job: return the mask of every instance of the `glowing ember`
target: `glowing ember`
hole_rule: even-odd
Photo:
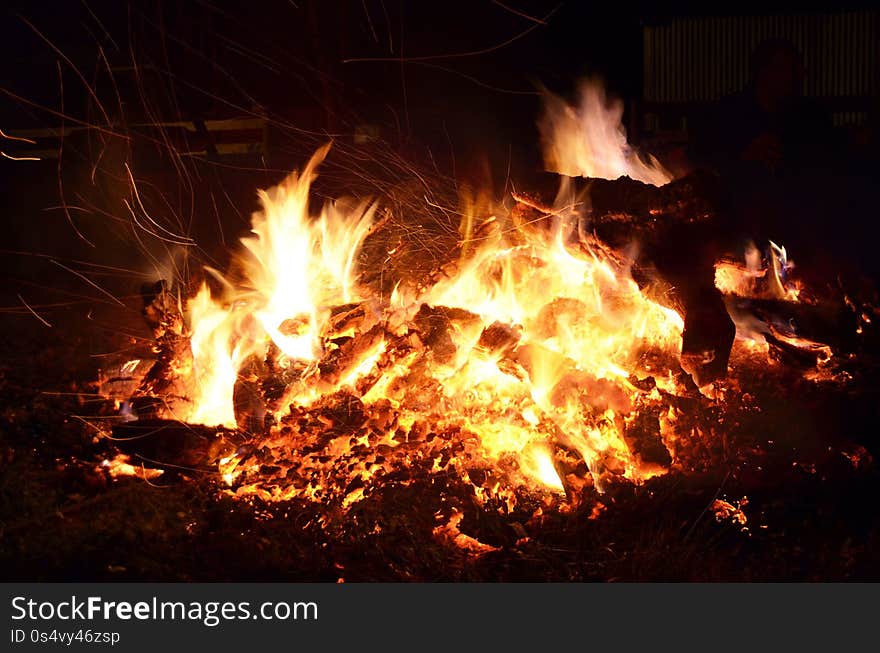
[[[96,470],[106,472],[112,477],[115,478],[123,476],[136,476],[147,480],[155,478],[163,474],[163,470],[148,468],[141,465],[132,464],[129,456],[123,454],[119,454],[111,459],[104,459],[98,466]]]
[[[436,527],[433,531],[433,536],[442,542],[448,542],[459,548],[464,550],[473,555],[479,556],[494,551],[498,551],[499,547],[490,546],[477,540],[474,538],[463,533],[459,529],[459,525],[465,515],[459,511],[455,511],[446,524]]]
[[[357,284],[354,262],[368,230],[371,211],[362,206],[343,214],[330,205],[316,218],[307,215],[309,185],[325,149],[314,156],[302,175],[293,175],[275,191],[261,194],[264,209],[254,217],[256,237],[244,240],[243,283],[227,284],[222,300],[215,300],[205,284],[189,305],[191,362],[177,365],[179,393],[192,403],[173,406],[170,415],[192,423],[244,428],[235,393],[260,367],[263,378],[280,385],[274,399],[261,406],[274,422],[264,444],[302,453],[321,441],[320,455],[349,459],[359,447],[392,449],[422,438],[429,429],[457,442],[455,459],[441,455],[436,467],[445,471],[462,462],[501,470],[502,483],[560,492],[566,488],[554,464],[554,450],[579,458],[598,488],[610,474],[639,481],[652,466],[629,448],[624,433],[635,412],[660,401],[659,393],[637,388],[634,382],[652,375],[645,362],[652,356],[674,360],[683,325],[680,315],[645,298],[622,263],[610,257],[598,242],[577,235],[577,214],[561,211],[552,219],[530,226],[483,215],[480,244],[445,269],[443,279],[426,288],[403,284],[384,306]],[[325,469],[326,479],[266,496],[321,496],[334,481]],[[241,455],[221,460],[223,477],[231,484],[249,471]],[[348,481],[366,482],[382,464],[363,459],[349,469]],[[345,493],[344,505],[355,502],[363,493],[357,488]]]
[[[739,527],[746,532],[748,529],[746,525],[748,520],[746,514],[742,511],[748,504],[747,496],[733,504],[720,498],[713,501],[711,508],[717,522],[728,522]]]

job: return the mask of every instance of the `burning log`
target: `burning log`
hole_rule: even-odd
[[[439,362],[448,362],[455,353],[457,349],[452,339],[452,333],[457,328],[477,325],[481,322],[479,316],[464,309],[440,306],[436,307],[423,304],[413,319],[413,323],[420,336],[422,341],[433,353]]]
[[[859,317],[845,302],[826,299],[796,302],[758,298],[729,297],[725,299],[728,310],[738,323],[746,324],[751,323],[764,334],[780,333],[811,341],[825,343],[836,350],[853,351],[858,343],[857,336],[859,324]]]
[[[665,468],[672,463],[671,455],[662,441],[659,414],[659,409],[651,407],[639,411],[634,418],[626,426],[623,436],[630,450],[639,458],[642,463],[655,464]]]
[[[623,248],[636,238],[644,243],[664,241],[665,230],[676,224],[716,223],[723,220],[720,179],[710,173],[698,172],[659,187],[624,176],[616,179],[568,177],[551,173],[536,174],[533,193],[514,193],[514,199],[522,205],[536,211],[552,214],[553,199],[560,190],[560,184],[575,205],[584,207],[585,228],[597,231],[601,238],[613,247]]]
[[[140,386],[132,398],[132,403],[139,403],[143,412],[136,413],[146,417],[157,415],[155,403],[149,399],[166,393],[172,388],[174,376],[173,367],[180,361],[186,359],[189,351],[189,341],[185,334],[184,322],[179,303],[173,295],[166,281],[161,280],[153,285],[147,285],[141,290],[144,306],[142,312],[147,323],[153,331],[155,340],[153,350],[157,355],[157,359],[144,377]]]
[[[590,218],[598,225],[620,223],[630,223],[631,227],[647,233],[657,230],[661,233],[666,223],[692,224],[717,221],[722,217],[719,213],[721,202],[721,188],[717,176],[703,172],[698,172],[659,187],[622,177],[616,180],[598,179],[586,180],[590,206]]]
[[[111,438],[120,451],[155,468],[180,471],[215,472],[219,461],[224,457],[233,454],[243,440],[242,436],[228,429],[187,424],[171,420],[153,419],[143,419],[114,425]]]
[[[552,460],[554,469],[565,492],[567,501],[576,506],[588,492],[594,488],[594,483],[591,471],[581,455],[575,450],[557,442],[554,447]]]
[[[802,339],[786,338],[772,331],[763,335],[770,348],[771,357],[787,365],[797,368],[815,368],[818,364],[827,362],[831,356],[831,349],[826,345]]]
[[[482,330],[477,346],[486,353],[498,356],[504,356],[516,348],[520,341],[521,335],[521,329],[497,322],[496,322]]]
[[[726,309],[721,295],[714,287],[709,289],[696,286],[683,293],[685,310],[684,330],[682,334],[681,366],[692,378],[697,385],[701,387],[726,376],[731,350],[736,333],[736,328]]]
[[[269,425],[268,415],[266,407],[267,402],[263,390],[261,380],[269,378],[269,367],[265,361],[256,356],[251,356],[243,366],[239,374],[233,390],[233,404],[236,422],[244,431],[256,434],[264,433]]]
[[[683,313],[685,318],[682,348],[682,366],[700,387],[725,376],[736,328],[714,283],[714,262],[723,250],[724,218],[719,197],[719,185],[712,175],[700,173],[658,187],[625,177],[614,180],[564,178],[574,197],[587,196],[583,227],[590,230],[611,247],[620,250],[635,242],[639,244],[639,257],[632,275],[645,286],[659,277],[668,284],[667,292],[657,298]],[[520,204],[534,211],[543,204],[515,195]]]
[[[287,365],[282,366],[277,363],[280,352],[275,344],[271,342],[264,361],[265,367],[265,374],[260,377],[259,391],[267,411],[274,411],[279,407],[278,403],[282,399],[287,388],[301,379],[309,366],[304,362],[295,360],[289,361]]]
[[[333,307],[326,325],[322,334],[323,338],[329,340],[352,335],[362,330],[366,319],[367,313],[365,305],[359,304],[349,304]]]
[[[321,360],[318,365],[322,385],[328,388],[337,387],[343,379],[356,374],[359,366],[384,343],[386,335],[382,325],[376,325],[367,331],[356,335],[352,337],[340,338]]]

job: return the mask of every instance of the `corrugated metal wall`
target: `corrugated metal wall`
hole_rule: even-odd
[[[801,50],[806,68],[805,92],[808,96],[832,100],[836,122],[856,124],[867,118],[867,100],[877,97],[880,86],[878,82],[880,50],[880,14],[876,11],[850,11],[829,14],[679,18],[662,25],[644,27],[643,99],[650,103],[691,103],[711,101],[742,88],[748,81],[749,58],[757,45],[767,38],[778,37],[788,39]]]

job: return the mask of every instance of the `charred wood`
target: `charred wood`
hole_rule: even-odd
[[[187,471],[215,472],[217,463],[223,456],[235,451],[244,438],[240,434],[228,429],[188,424],[172,420],[152,419],[144,419],[115,425],[111,431],[114,443],[120,451],[152,467],[172,470]]]
[[[664,301],[686,316],[682,350],[682,365],[699,386],[707,384],[725,376],[735,332],[735,327],[714,284],[714,263],[724,250],[729,230],[726,225],[718,178],[708,173],[697,173],[658,188],[623,176],[617,180],[564,178],[584,207],[582,228],[592,232],[602,241],[619,250],[637,242],[639,255],[632,276],[644,284],[657,274],[668,286]],[[549,186],[554,179],[558,188],[560,177],[556,175],[544,179],[544,191],[538,195],[549,206]]]

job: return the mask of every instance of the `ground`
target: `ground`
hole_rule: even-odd
[[[725,446],[727,460],[698,472],[675,471],[637,486],[622,484],[573,508],[528,497],[509,515],[478,508],[460,483],[447,477],[425,477],[376,489],[346,515],[330,514],[322,505],[296,501],[274,504],[231,498],[212,474],[163,476],[149,481],[132,477],[113,479],[95,467],[116,452],[81,415],[94,415],[93,382],[102,352],[131,340],[83,319],[77,307],[55,310],[51,329],[24,315],[4,315],[4,338],[0,385],[0,565],[4,580],[51,581],[522,581],[595,581],[880,580],[880,514],[876,506],[880,477],[870,454],[859,443],[870,445],[877,428],[870,386],[844,392],[781,392],[777,408],[744,418]],[[463,515],[457,530],[442,529],[451,505]],[[453,542],[459,531],[469,537]]]

